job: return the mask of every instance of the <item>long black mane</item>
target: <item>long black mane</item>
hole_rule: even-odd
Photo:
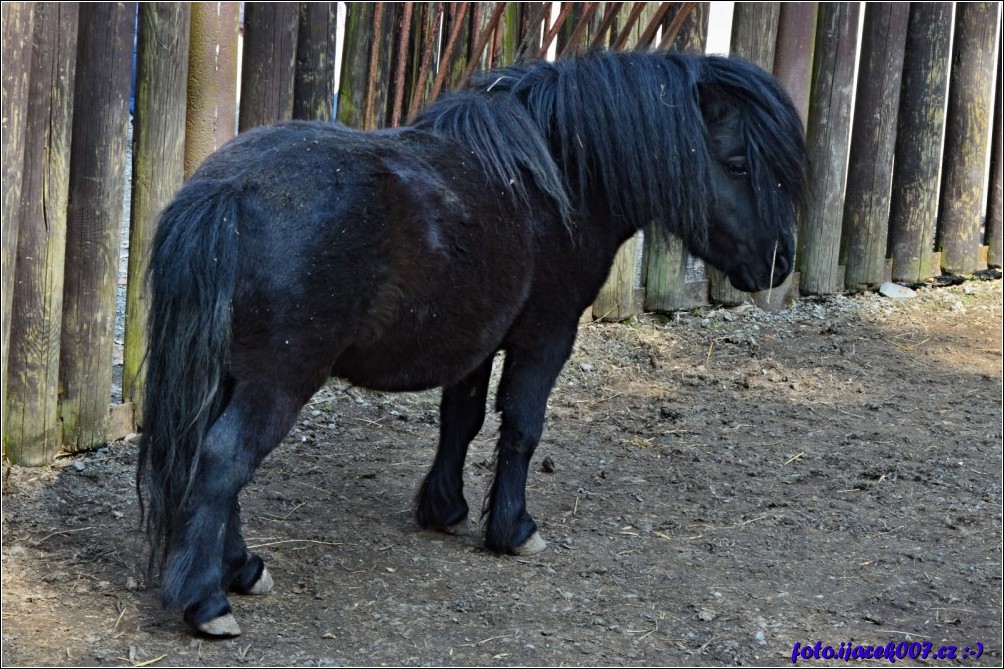
[[[772,77],[748,63],[735,57],[706,57],[686,54],[597,52],[564,60],[519,65],[485,72],[473,77],[464,89],[427,108],[414,125],[443,134],[472,147],[489,174],[512,186],[517,196],[526,197],[526,177],[551,200],[564,219],[574,210],[585,211],[588,190],[599,188],[613,215],[639,223],[656,220],[667,230],[696,241],[705,235],[710,192],[707,120],[701,106],[711,96],[737,113],[745,142],[760,215],[767,220],[790,219],[803,191],[805,159],[801,125],[788,97]]]

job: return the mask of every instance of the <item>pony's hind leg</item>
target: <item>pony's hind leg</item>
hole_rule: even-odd
[[[183,610],[185,620],[196,629],[211,636],[236,636],[240,633],[224,591],[236,582],[238,589],[251,580],[248,569],[256,570],[260,560],[248,556],[239,533],[239,518],[235,512],[239,491],[250,479],[263,458],[277,445],[292,426],[302,402],[298,397],[255,383],[238,383],[230,402],[208,432],[200,454],[187,503],[177,513],[161,589],[165,607]],[[235,560],[234,571],[229,570],[230,560]],[[254,590],[255,580],[247,590]]]
[[[463,494],[463,467],[469,444],[480,431],[485,417],[487,392],[494,358],[494,354],[460,382],[443,390],[440,408],[440,440],[432,468],[424,479],[417,495],[416,520],[420,527],[455,533],[469,533],[468,516],[469,508]]]
[[[574,330],[570,333],[560,333],[537,348],[508,348],[502,377],[497,394],[496,407],[501,413],[500,437],[497,444],[495,476],[485,503],[484,512],[487,516],[485,542],[489,549],[501,553],[528,555],[542,551],[547,546],[537,532],[536,524],[526,509],[525,492],[529,463],[541,437],[548,397],[560,371],[571,352],[575,334]]]
[[[240,504],[235,502],[228,524],[224,548],[222,585],[230,591],[242,594],[266,594],[272,589],[273,581],[261,558],[249,551],[241,533],[240,514]]]

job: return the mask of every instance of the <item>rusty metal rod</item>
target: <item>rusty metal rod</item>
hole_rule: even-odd
[[[580,43],[587,27],[593,15],[598,8],[598,3],[594,2],[585,2],[583,12],[567,43],[562,50],[559,57],[564,57],[571,54],[581,52]]]
[[[671,22],[664,32],[662,39],[656,50],[668,50],[681,30],[684,24],[697,6],[698,2],[684,2]]]
[[[547,30],[546,26],[542,29],[541,27],[549,15],[550,2],[540,2],[536,13],[533,19],[527,22],[527,29],[517,50],[514,58],[514,62],[521,62],[525,56],[535,48],[534,42],[539,40],[541,33]]]
[[[380,51],[380,29],[382,22],[384,7],[384,2],[377,2],[374,7],[373,24],[373,40],[371,46],[368,68],[366,90],[362,113],[362,129],[369,130],[376,128],[375,115],[376,80],[378,71]]]
[[[432,23],[426,26],[427,31],[423,44],[423,53],[416,84],[410,101],[408,115],[409,119],[413,118],[419,110],[422,102],[425,86],[436,50],[436,46],[439,36],[439,28],[444,11],[445,3],[437,1],[434,6]]]
[[[391,124],[394,127],[398,126],[402,115],[406,67],[408,59],[408,51],[410,40],[412,11],[414,2],[405,2],[399,27],[400,33],[398,51],[398,58],[395,76]]]
[[[573,3],[569,2],[564,2],[558,16],[545,37],[536,55],[537,59],[544,58],[550,45],[563,25],[573,7]]]
[[[468,9],[468,3],[453,3],[456,7],[450,35],[445,50],[441,56],[439,66],[429,98],[431,100],[435,100],[441,91],[449,70],[449,64],[456,46],[457,40]]]
[[[633,7],[623,27],[619,31],[618,37],[614,46],[614,50],[621,50],[625,45],[630,36],[630,32],[634,25],[638,20],[647,3],[642,2],[638,2]]]
[[[621,8],[625,4],[622,2],[612,2],[608,4],[603,20],[598,29],[589,46],[590,50],[599,48],[603,41],[604,35],[609,31]]]
[[[472,51],[470,60],[465,70],[463,77],[465,79],[469,77],[478,66],[479,59],[486,46],[489,39],[497,27],[505,8],[506,2],[498,2],[483,32],[479,35]]]
[[[635,47],[637,49],[641,49],[649,46],[653,40],[663,19],[673,3],[663,2],[657,9],[649,22],[648,26],[642,32]]]

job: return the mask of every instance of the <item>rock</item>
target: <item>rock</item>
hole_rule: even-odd
[[[879,291],[881,294],[892,299],[909,299],[916,296],[916,292],[913,290],[905,286],[890,282],[885,282],[880,286]]]

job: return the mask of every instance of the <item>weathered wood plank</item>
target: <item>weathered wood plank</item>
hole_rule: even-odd
[[[942,193],[939,218],[938,245],[941,251],[942,270],[949,273],[969,273],[978,268],[979,257],[981,218],[986,199],[985,181],[990,123],[992,119],[994,59],[1000,11],[1000,3],[966,3],[957,4],[952,65],[947,114]]]
[[[782,3],[779,11],[773,73],[790,95],[804,126],[807,121],[811,89],[813,56],[815,47],[817,12],[817,3],[807,2]],[[798,295],[797,272],[792,272],[781,285],[774,289],[757,292],[753,295],[755,304],[762,309],[775,312],[786,307]]]
[[[895,281],[919,282],[933,275],[932,256],[938,210],[945,117],[954,8],[952,2],[928,3],[911,3],[905,51],[903,80],[900,100],[890,212],[889,249],[893,264],[891,278]]]
[[[346,14],[343,53],[336,114],[338,121],[350,127],[359,128],[363,126],[363,109],[365,102],[370,46],[374,38],[373,21],[376,3],[355,3],[346,4]]]
[[[845,286],[856,290],[876,287],[885,281],[886,254],[896,132],[896,121],[900,95],[910,3],[870,3],[866,5],[859,66],[857,99],[855,106],[841,238],[841,262],[845,267]]]
[[[190,34],[185,141],[185,177],[188,178],[205,158],[237,134],[236,96],[237,86],[238,25],[240,2],[199,2],[191,4]]]
[[[78,7],[76,3],[40,3],[36,5],[25,139],[25,149],[18,246],[17,278],[13,296],[10,357],[4,413],[7,454],[10,461],[24,465],[41,465],[50,462],[62,446],[62,433],[58,407],[60,339],[62,313],[70,150],[76,58]]]
[[[2,288],[0,296],[2,302],[0,358],[0,407],[6,403],[7,374],[9,355],[12,300],[19,222],[17,211],[20,206],[28,85],[31,62],[31,40],[34,22],[34,3],[11,3],[2,3],[0,22],[0,33],[2,37],[2,126],[3,134],[2,149],[2,220],[2,262],[0,268],[2,275]]]
[[[1003,54],[998,50],[998,57],[997,88],[991,158],[992,162],[991,173],[990,195],[988,199],[986,222],[986,243],[988,247],[987,263],[989,267],[1001,267],[1004,262],[1004,239],[1002,235],[1004,228],[1002,224],[1002,211],[1004,207],[1002,203],[1002,155],[1002,117],[1004,102],[1004,88],[1001,84]]]
[[[813,81],[807,133],[809,160],[808,184],[811,200],[799,231],[796,266],[800,273],[800,289],[803,293],[824,294],[836,292],[841,288],[839,255],[845,180],[848,151],[859,13],[859,3],[821,3],[818,11],[816,45],[813,63]]]
[[[123,364],[123,400],[137,406],[136,418],[142,425],[143,365],[146,354],[146,324],[148,307],[145,278],[157,217],[184,182],[185,134],[191,7],[188,3],[142,3],[139,8],[135,108],[133,133],[132,174],[128,271]]]
[[[116,292],[118,271],[120,225],[122,218],[125,161],[128,136],[131,71],[136,5],[127,3],[83,3],[80,8],[70,168],[70,182],[60,367],[63,393],[60,408],[63,425],[64,447],[71,452],[95,447],[104,443],[111,385]]]
[[[293,118],[298,119],[331,121],[333,117],[333,110],[337,8],[337,2],[300,2],[299,26],[297,39],[296,78],[294,89],[294,99]]]
[[[293,118],[295,73],[297,52],[297,37],[300,20],[299,3],[250,2],[245,4],[245,22],[238,131],[243,132],[251,128]]]

